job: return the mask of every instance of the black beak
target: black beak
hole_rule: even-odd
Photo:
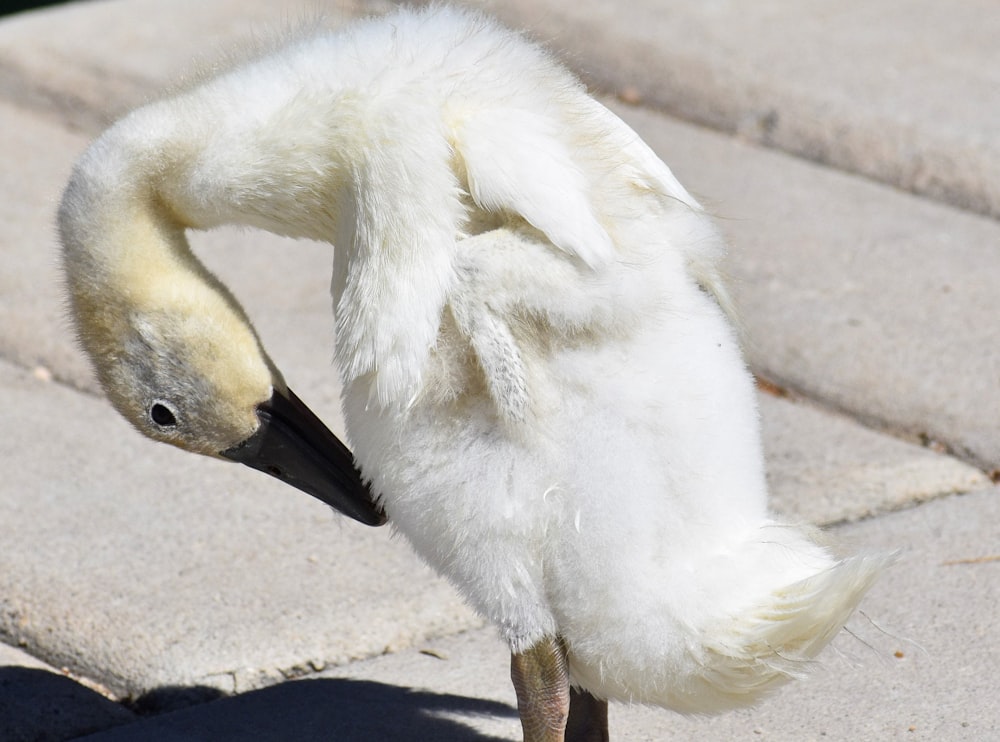
[[[372,494],[355,467],[352,453],[312,412],[291,390],[280,392],[275,389],[270,400],[259,405],[257,409],[260,426],[250,438],[220,454],[225,457],[264,472],[315,497],[339,511],[367,525],[376,526],[385,523],[386,517],[383,511],[375,505]]]

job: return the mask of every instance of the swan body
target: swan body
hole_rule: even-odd
[[[100,137],[79,161],[63,198],[60,219],[67,283],[81,339],[113,404],[145,434],[197,452],[228,457],[259,432],[268,399],[289,394],[235,299],[191,255],[184,232],[232,222],[334,244],[332,289],[337,327],[336,354],[348,431],[364,481],[337,485],[375,523],[373,498],[424,559],[453,582],[510,644],[526,739],[563,739],[569,685],[597,700],[622,699],[700,713],[746,705],[802,670],[843,624],[887,560],[876,555],[837,559],[810,534],[769,517],[754,389],[725,310],[728,305],[717,267],[724,247],[709,218],[647,146],[543,51],[475,14],[440,7],[396,12],[337,33],[313,33],[128,116]],[[550,670],[560,678],[554,695],[539,678]]]

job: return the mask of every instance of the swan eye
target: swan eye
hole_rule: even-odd
[[[176,415],[170,406],[166,402],[158,401],[152,404],[149,411],[149,416],[153,423],[161,427],[174,427],[177,423]]]

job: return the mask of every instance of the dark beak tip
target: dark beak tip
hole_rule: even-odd
[[[250,438],[223,452],[222,456],[259,470],[311,495],[351,518],[370,526],[380,526],[388,520],[384,510],[377,505],[370,489],[355,466],[353,454],[291,390],[281,392],[275,390],[270,400],[258,406],[259,428]]]
[[[375,512],[376,517],[376,521],[370,525],[376,526],[380,526],[385,525],[388,521],[388,517],[384,509],[380,506],[378,506]]]

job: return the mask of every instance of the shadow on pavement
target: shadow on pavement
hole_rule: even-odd
[[[56,742],[70,739],[134,721],[137,717],[130,711],[68,677],[47,670],[16,666],[0,666],[0,739],[4,742]]]
[[[500,738],[480,733],[463,722],[461,716],[496,716],[516,719],[517,711],[506,703],[414,690],[371,681],[340,679],[297,680],[231,697],[217,698],[218,692],[207,688],[167,687],[152,691],[131,704],[143,717],[63,675],[40,669],[13,666],[0,668],[0,739],[4,742],[61,742],[65,740],[89,740],[93,742],[244,742],[249,739],[258,742],[330,742],[380,742],[384,740],[418,740],[425,742],[503,742]]]
[[[84,738],[93,742],[123,742],[135,740],[146,742],[231,742],[251,740],[258,742],[320,742],[379,742],[383,740],[419,740],[423,742],[503,742],[500,738],[480,733],[463,722],[461,716],[499,716],[515,719],[517,712],[510,706],[499,702],[414,690],[371,681],[340,679],[308,679],[295,681],[146,718]],[[152,692],[159,697],[157,703],[168,706],[176,699],[182,704],[190,700],[192,689],[171,689]]]
[[[226,694],[219,689],[203,686],[163,686],[149,691],[134,699],[127,699],[122,702],[125,706],[143,717],[149,717],[174,712],[225,698]]]

